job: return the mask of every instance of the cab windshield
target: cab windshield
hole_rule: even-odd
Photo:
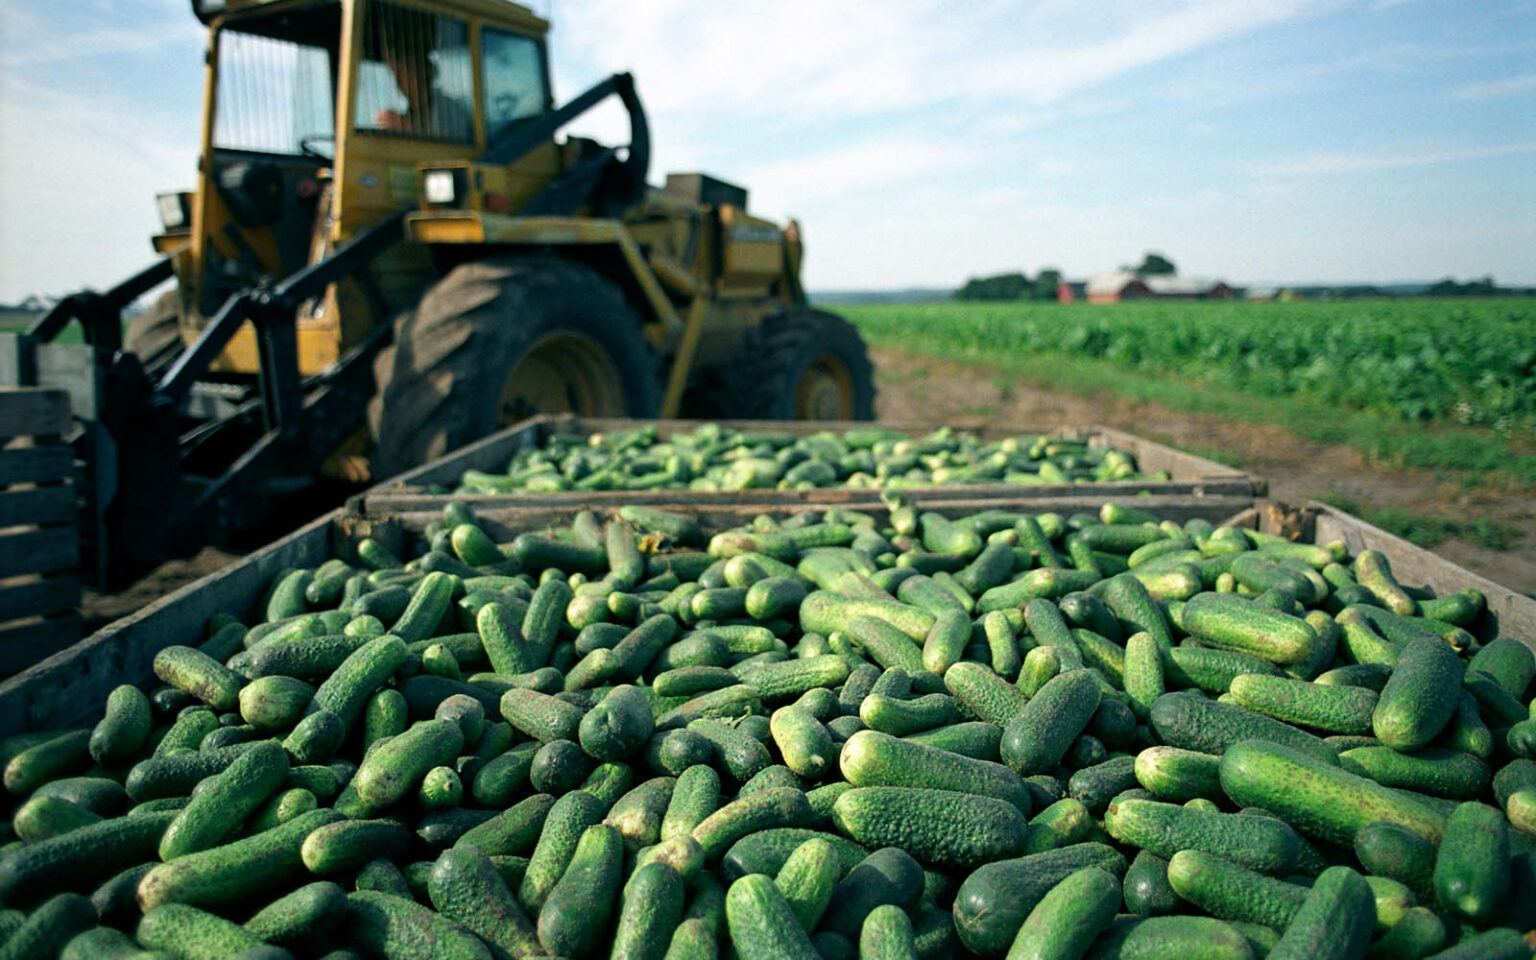
[[[333,157],[335,129],[334,111],[341,12],[339,4],[255,17],[242,17],[219,32],[213,144],[215,148],[266,154],[315,157],[328,160]]]

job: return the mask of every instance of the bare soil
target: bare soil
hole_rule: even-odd
[[[1512,525],[1522,532],[1513,549],[1500,552],[1457,540],[1444,541],[1431,548],[1439,555],[1521,592],[1536,595],[1536,501],[1527,494],[1477,488],[1472,490],[1422,471],[1396,469],[1374,464],[1350,448],[1307,441],[1279,427],[1232,421],[1209,415],[1185,413],[1114,396],[1086,397],[1043,390],[1012,374],[876,348],[877,414],[881,420],[979,423],[1017,429],[1099,425],[1125,430],[1201,456],[1213,456],[1268,479],[1271,499],[1294,503],[1321,496],[1342,496],[1367,508],[1396,506],[1432,515],[1468,519],[1483,515]],[[170,561],[119,594],[87,592],[81,605],[88,633],[240,558],[240,554],[209,547],[189,559]]]
[[[1116,396],[1090,397],[1044,390],[1016,374],[911,355],[888,349],[875,349],[878,419],[895,421],[966,422],[1021,429],[1101,425],[1124,430],[1198,455],[1212,457],[1268,479],[1271,500],[1294,503],[1321,496],[1344,497],[1366,509],[1393,507],[1465,521],[1484,516],[1513,526],[1521,532],[1512,549],[1500,551],[1457,540],[1445,540],[1431,548],[1437,554],[1524,594],[1536,595],[1536,501],[1526,492],[1474,488],[1422,471],[1399,469],[1373,463],[1351,448],[1308,441],[1280,427],[1247,423],[1205,414],[1187,413]]]

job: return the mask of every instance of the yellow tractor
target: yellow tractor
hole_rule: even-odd
[[[570,411],[593,416],[868,419],[875,393],[864,343],[849,323],[809,306],[799,279],[804,247],[795,221],[783,228],[748,213],[747,190],[702,174],[669,174],[660,188],[647,183],[649,133],[632,77],[619,73],[557,108],[550,91],[546,20],[507,0],[192,0],[193,13],[210,28],[197,189],[157,197],[164,232],[152,239],[163,259],[107,292],[69,296],[24,335],[0,335],[0,383],[66,386],[79,419],[88,573],[97,584],[121,583],[162,558],[259,522],[276,495],[309,492],[319,477],[382,478],[535,412]],[[572,120],[613,97],[630,116],[630,144],[615,148],[560,133]],[[122,308],[173,276],[176,285],[121,333]],[[71,320],[84,328],[85,346],[52,342]]]

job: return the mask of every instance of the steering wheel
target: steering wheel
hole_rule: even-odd
[[[303,155],[321,160],[330,161],[334,159],[334,134],[325,134],[312,134],[303,136],[298,139],[298,146]],[[312,141],[321,142],[330,142],[332,146],[331,153],[327,154],[318,150],[312,145]]]

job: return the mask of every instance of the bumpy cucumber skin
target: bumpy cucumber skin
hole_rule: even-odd
[[[809,937],[797,920],[790,906],[769,877],[755,874],[743,877],[732,884],[726,896],[726,914],[731,942],[740,960],[821,960]]]
[[[833,805],[833,820],[841,830],[869,847],[901,846],[920,861],[935,866],[966,867],[1021,854],[1028,829],[1025,817],[1014,804],[991,797],[912,787],[866,787],[845,791]]]
[[[1380,696],[1372,716],[1372,726],[1375,736],[1388,746],[1398,750],[1409,751],[1426,745],[1443,730],[1458,707],[1463,668],[1454,650],[1437,637],[1425,637],[1411,642],[1404,649]]]
[[[105,767],[124,766],[136,758],[148,737],[152,723],[152,710],[148,697],[135,686],[125,684],[116,688],[108,695],[104,717],[91,732],[87,748],[95,761]]]
[[[163,903],[178,902],[198,906],[219,905],[277,888],[305,869],[300,853],[305,836],[321,826],[344,819],[338,811],[320,808],[263,833],[182,857],[174,862],[161,864],[150,871],[139,884],[138,893],[140,908],[147,911]]]
[[[340,719],[343,729],[349,729],[375,691],[407,662],[406,644],[397,636],[386,634],[368,642],[348,656],[317,689],[312,703],[317,709],[331,712]]]
[[[1350,843],[1358,829],[1378,819],[1399,823],[1437,844],[1445,831],[1445,819],[1425,804],[1286,747],[1262,741],[1244,741],[1226,750],[1221,762],[1220,779],[1224,791],[1236,803],[1268,809],[1305,834],[1338,843]]]
[[[843,872],[840,858],[835,847],[824,839],[812,838],[798,846],[777,873],[775,883],[807,934],[814,931]]]
[[[651,862],[640,866],[635,870],[625,890],[609,960],[662,960],[673,932],[681,919],[686,895],[683,881],[675,869],[663,863]]]
[[[1313,960],[1323,958],[1343,960],[1362,955],[1376,930],[1375,900],[1370,888],[1360,874],[1346,867],[1336,866],[1324,870],[1319,876],[1269,956],[1275,960]]]
[[[690,834],[700,845],[708,859],[713,860],[724,854],[731,845],[749,833],[779,827],[807,826],[815,819],[803,792],[793,787],[776,787],[756,791],[725,804],[701,821]]]
[[[352,941],[368,953],[390,960],[490,960],[493,955],[482,941],[463,926],[409,899],[374,891],[357,891],[348,895],[348,921]]]
[[[1088,866],[1099,866],[1118,877],[1124,875],[1127,865],[1123,855],[1107,845],[1089,842],[1028,856],[986,864],[971,873],[956,891],[952,913],[955,927],[963,944],[971,951],[987,956],[1002,956],[1009,948],[1028,914],[1045,894],[1068,875]]]
[[[139,945],[149,950],[163,950],[181,955],[194,943],[199,955],[210,956],[218,955],[235,956],[268,946],[264,941],[235,923],[197,908],[177,903],[169,903],[147,911],[137,925],[136,936]]]
[[[190,803],[180,811],[165,833],[160,844],[160,859],[167,861],[215,846],[238,829],[241,823],[281,787],[287,777],[290,767],[287,753],[274,741],[265,741],[239,757],[201,792],[194,795]]]
[[[1192,849],[1227,857],[1239,865],[1270,874],[1284,874],[1294,866],[1300,853],[1300,838],[1286,823],[1277,819],[1210,812],[1177,805],[1146,800],[1127,800],[1111,803],[1105,815],[1105,826],[1110,835],[1123,843],[1169,858],[1182,850]]]
[[[1047,893],[1025,919],[1007,954],[1007,960],[1078,960],[1114,917],[1121,900],[1121,884],[1115,876],[1097,867],[1087,867],[1070,874]]]
[[[622,837],[611,827],[595,823],[581,834],[568,866],[545,900],[540,910],[537,925],[538,939],[550,954],[557,956],[586,956],[604,938],[619,886],[623,848]]]
[[[1030,810],[1030,798],[1018,774],[999,763],[962,757],[945,750],[899,739],[877,731],[866,730],[856,733],[845,742],[839,756],[839,767],[845,779],[856,787],[891,786],[921,787],[993,797],[1012,804],[1027,815]]]
[[[1102,690],[1094,673],[1086,669],[1060,674],[1048,681],[1005,728],[1001,748],[1003,760],[1022,777],[1044,772],[1058,765],[1071,744],[1087,726],[1099,704]]]
[[[1235,744],[1245,740],[1261,740],[1299,751],[1322,763],[1337,765],[1337,752],[1321,739],[1286,723],[1233,706],[1186,693],[1167,693],[1155,701],[1149,713],[1149,724],[1164,744],[1211,754],[1223,754]]]
[[[7,960],[27,960],[31,958],[57,956],[59,952],[71,939],[94,926],[97,919],[90,900],[76,893],[61,893],[45,901],[32,911],[0,947],[0,958]]]
[[[276,944],[293,944],[297,947],[305,939],[322,934],[347,914],[347,893],[338,885],[329,881],[317,881],[301,887],[269,904],[254,915],[243,925],[246,930],[263,941]]]
[[[518,901],[530,918],[538,915],[552,890],[568,866],[582,835],[587,828],[600,822],[605,810],[603,804],[590,794],[577,790],[559,797],[549,809],[518,893]]]
[[[1475,802],[1459,804],[1449,818],[1433,873],[1433,883],[1440,903],[1459,917],[1482,924],[1495,920],[1507,888],[1510,869],[1510,846],[1507,821],[1499,809]]]
[[[474,848],[456,848],[443,852],[434,864],[428,879],[428,893],[433,906],[444,916],[461,924],[481,938],[495,950],[514,956],[533,955],[541,950],[535,930],[488,856]]]

